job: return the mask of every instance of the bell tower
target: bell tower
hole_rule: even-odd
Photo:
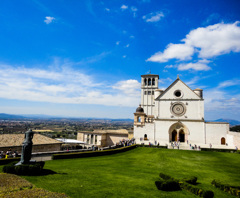
[[[154,106],[155,106],[154,102],[155,96],[154,98],[155,90],[158,89],[158,85],[159,75],[149,74],[145,75],[141,75],[141,105],[143,108],[146,115],[153,115],[154,113]]]

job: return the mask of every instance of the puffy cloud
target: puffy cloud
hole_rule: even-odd
[[[199,61],[195,63],[193,63],[181,64],[177,66],[179,68],[177,69],[181,71],[186,70],[190,70],[190,69],[198,71],[207,71],[211,69],[204,61]]]
[[[154,12],[150,13],[146,15],[145,14],[142,18],[147,22],[157,22],[161,20],[161,18],[165,17],[164,16],[163,12]]]
[[[185,41],[186,45],[190,45],[198,49],[199,49],[199,57],[204,58],[211,58],[211,57],[229,53],[230,52],[240,52],[240,27],[238,26],[239,22],[237,21],[236,23],[230,24],[218,23],[220,24],[211,25],[205,28],[198,28],[190,32],[183,41]]]
[[[127,5],[123,5],[122,4],[121,9],[124,10],[128,9],[128,6]]]
[[[182,40],[185,43],[177,44],[169,44],[163,52],[158,52],[151,56],[147,61],[158,62],[166,62],[171,59],[187,60],[192,58],[192,57],[196,52],[199,58],[210,58],[224,54],[232,52],[240,52],[240,31],[239,22],[237,22],[230,24],[219,23],[214,25],[212,25],[205,27],[201,27],[194,30],[190,31],[190,33],[186,35],[186,38]],[[192,70],[193,65],[188,65]],[[204,66],[198,65],[199,69]],[[207,67],[204,68],[207,70]]]
[[[44,22],[47,24],[49,24],[53,22],[54,19],[55,21],[55,18],[54,17],[46,16]]]
[[[148,59],[147,60],[147,61],[156,62],[166,62],[170,59],[177,58],[175,59],[186,60],[191,59],[191,57],[194,53],[194,48],[188,45],[182,44],[171,44],[173,43],[169,44],[167,48],[165,49],[163,53],[162,52],[158,52],[152,56]]]
[[[46,102],[68,104],[96,104],[110,106],[117,106],[119,105],[131,107],[135,107],[139,103],[140,84],[135,80],[131,80],[116,82],[114,86],[111,85],[107,82],[98,82],[91,76],[79,71],[70,69],[71,63],[65,64],[66,66],[58,66],[58,69],[44,69],[20,67],[13,67],[9,65],[0,65],[0,98],[29,101]]]
[[[135,96],[140,96],[140,89],[141,85],[137,80],[129,79],[131,80],[121,81],[116,83],[112,88],[115,89],[120,90],[124,93],[128,95]]]

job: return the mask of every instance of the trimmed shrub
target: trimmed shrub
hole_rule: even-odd
[[[158,180],[160,181],[155,181],[155,184],[159,191],[160,189],[161,191],[161,186],[163,182],[162,180]]]
[[[155,184],[159,190],[172,191],[177,190],[184,189],[198,196],[206,198],[210,198],[214,197],[214,193],[211,191],[206,191],[202,189],[195,186],[197,181],[197,177],[194,176],[186,179],[180,180],[174,178],[170,176],[163,173],[160,173],[159,176],[165,181],[156,181]],[[192,185],[193,184],[195,185]]]
[[[206,191],[202,189],[188,183],[184,182],[179,182],[181,188],[186,190],[198,196],[206,198],[210,198],[214,197],[214,193],[211,191]]]
[[[194,176],[192,177],[183,179],[183,181],[188,183],[191,184],[196,185],[197,179],[198,178]]]
[[[15,157],[17,158],[6,158],[0,159],[0,165],[3,165],[8,164],[12,162],[20,161],[20,157]]]
[[[213,198],[214,197],[214,193],[213,192],[208,190],[208,191],[203,192],[203,198]]]
[[[219,181],[214,180],[210,183],[213,185],[217,188],[218,188],[223,191],[233,195],[236,196],[240,197],[240,186],[232,186],[228,184],[224,184]]]
[[[82,152],[72,153],[56,154],[52,155],[52,158],[53,160],[58,159],[68,159],[75,158],[92,157],[99,156],[110,155],[123,152],[136,148],[136,145],[132,145],[132,146],[123,147],[115,149],[112,149],[100,151],[90,151]]]
[[[10,173],[18,175],[36,175],[40,174],[42,170],[45,163],[46,162],[35,162],[37,163],[27,164],[23,164],[16,166],[13,163],[9,165],[5,165],[3,168],[3,172],[6,173]]]
[[[171,180],[167,180],[163,181],[164,180],[158,180],[160,181],[156,181],[155,184],[158,189],[158,190],[169,191],[176,191],[181,190],[179,183],[175,181]]]
[[[164,181],[161,185],[161,190],[166,191],[177,191],[181,189],[179,183],[175,181],[171,180],[166,180],[168,181]]]

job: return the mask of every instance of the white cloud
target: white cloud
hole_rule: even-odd
[[[161,20],[164,16],[163,12],[157,11],[159,12],[153,12],[149,14],[143,16],[142,18],[147,22],[157,22]]]
[[[158,52],[151,56],[147,61],[158,62],[166,62],[171,59],[187,60],[192,58],[193,54],[197,54],[199,58],[210,58],[224,54],[232,52],[240,52],[240,32],[239,21],[231,24],[218,23],[218,24],[208,26],[204,28],[203,27],[190,31],[190,33],[186,35],[186,38],[181,41],[185,43],[178,44],[174,44],[170,43],[163,52]],[[190,69],[200,67],[198,68],[203,68],[203,65],[194,65],[196,66],[188,65]],[[207,68],[205,65],[205,71]]]
[[[164,51],[162,54],[162,52],[158,52],[152,56],[148,59],[147,60],[147,61],[156,62],[166,62],[170,59],[177,58],[175,59],[186,60],[191,59],[192,54],[193,56],[194,51],[193,47],[183,44],[174,44],[170,43]]]
[[[228,80],[220,83],[218,87],[219,88],[223,88],[232,86],[239,85],[240,84],[240,80],[235,80],[237,79],[233,80]]]
[[[131,11],[135,12],[139,10],[135,7],[133,5],[131,8]]]
[[[121,56],[124,58],[126,58],[126,55]]]
[[[123,5],[122,4],[121,9],[124,10],[128,9],[128,6],[127,5]]]
[[[119,45],[120,43],[120,41],[118,41],[117,40],[116,45]]]
[[[127,95],[134,96],[140,96],[140,90],[141,84],[136,80],[131,79],[129,80],[117,82],[114,86],[111,87],[114,89],[120,90]]]
[[[44,22],[47,24],[49,24],[53,22],[54,19],[55,21],[55,18],[54,17],[46,16]]]
[[[179,71],[188,70],[193,69],[191,70],[202,71],[207,71],[211,69],[206,63],[199,61],[195,63],[180,64],[177,66]]]
[[[128,44],[124,47],[128,48],[130,45],[131,44]]]
[[[131,80],[116,82],[113,87],[109,82],[98,82],[93,77],[82,72],[70,68],[71,63],[67,64],[63,64],[69,66],[59,66],[58,69],[46,69],[19,67],[14,67],[7,65],[0,65],[0,98],[28,101],[45,102],[65,104],[96,104],[108,106],[118,106],[120,103],[122,106],[135,107],[139,100],[140,84],[135,80]]]
[[[108,13],[110,10],[109,8],[105,8],[105,9]]]

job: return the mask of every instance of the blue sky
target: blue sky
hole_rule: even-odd
[[[133,1],[115,0],[110,1],[98,0],[50,0],[9,0],[0,2],[0,112],[15,114],[43,114],[76,117],[133,118],[133,114],[140,101],[140,75],[145,74],[151,70],[151,74],[159,74],[159,88],[165,89],[176,79],[177,75],[192,89],[202,87],[205,101],[205,119],[212,120],[220,118],[228,118],[240,120],[240,64],[240,1],[236,0],[180,0],[137,0]]]

